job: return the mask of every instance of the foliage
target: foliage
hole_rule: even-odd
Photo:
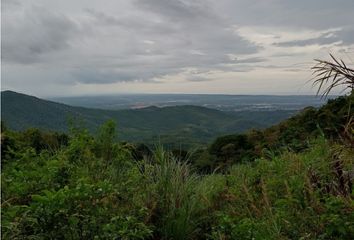
[[[7,160],[3,165],[2,178],[2,234],[5,239],[351,239],[354,233],[352,168],[354,150],[321,137],[309,142],[310,150],[300,153],[284,151],[279,155],[273,155],[250,162],[235,165],[223,174],[202,175],[195,172],[192,165],[186,161],[182,162],[177,157],[160,146],[141,159],[134,158],[130,153],[133,146],[111,141],[114,123],[110,122],[100,130],[96,138],[89,135],[87,131],[76,129],[69,136],[68,144],[54,151],[45,147],[38,150],[33,142],[39,134],[17,133],[6,130],[2,134],[12,139],[13,144],[17,146],[15,153],[10,146],[4,150]],[[243,139],[235,138],[235,143],[244,144]],[[102,147],[103,142],[108,145]]]
[[[354,96],[354,92],[349,95],[328,100],[327,104],[318,109],[311,107],[306,108],[296,115],[272,127],[261,130],[252,130],[242,134],[229,135],[217,138],[210,146],[203,151],[197,152],[197,156],[194,156],[194,162],[196,162],[201,170],[205,170],[212,171],[216,169],[226,169],[233,164],[247,161],[251,161],[259,157],[267,157],[268,152],[272,152],[277,155],[286,150],[300,152],[310,147],[309,143],[310,139],[322,136],[330,139],[343,141],[342,142],[352,148],[354,141],[354,123],[353,119],[354,113]],[[209,160],[214,158],[214,162]]]
[[[354,150],[348,142],[352,133],[347,121],[354,115],[350,107],[354,100],[354,94],[330,100],[321,109],[308,108],[297,115],[273,127],[263,130],[253,130],[245,134],[231,135],[217,139],[206,149],[197,149],[194,155],[183,151],[168,151],[160,144],[152,151],[148,146],[116,141],[116,127],[114,121],[105,122],[94,137],[84,127],[72,125],[69,134],[63,134],[35,129],[29,129],[22,132],[13,132],[2,125],[1,140],[2,167],[1,178],[2,238],[8,239],[198,239],[354,239],[353,172]]]
[[[254,163],[235,165],[227,176],[228,185],[224,207],[216,216],[216,221],[212,228],[211,239],[351,239],[354,235],[354,217],[352,199],[352,180],[349,176],[353,163],[353,151],[344,154],[342,146],[335,146],[329,147],[330,143],[323,139],[318,139],[312,146],[311,150],[301,154],[286,152],[281,155],[270,160],[260,159]],[[342,175],[338,175],[338,168],[331,160],[339,161]]]
[[[44,130],[59,131],[68,133],[70,130],[67,123],[69,118],[74,121],[83,120],[85,124],[85,128],[92,134],[103,124],[110,118],[119,123],[116,133],[119,131],[119,138],[125,141],[148,144],[150,147],[157,142],[159,142],[170,148],[181,149],[185,149],[194,146],[207,143],[215,138],[215,137],[233,132],[242,132],[253,127],[266,127],[279,122],[295,113],[296,112],[291,110],[262,112],[253,111],[225,112],[198,106],[173,106],[160,108],[156,107],[149,107],[141,109],[110,110],[92,109],[65,105],[10,91],[1,92],[2,104],[2,121],[3,119],[11,130],[25,130],[32,127],[38,128]]]

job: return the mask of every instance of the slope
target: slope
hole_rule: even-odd
[[[268,126],[288,117],[295,112],[291,111],[279,111],[264,113],[246,112],[230,113],[198,106],[176,106],[160,108],[156,107],[149,107],[141,109],[111,110],[92,109],[80,107],[75,107],[41,99],[31,96],[10,91],[5,91],[1,93],[2,108],[2,119],[7,126],[15,130],[23,130],[32,127],[40,128],[45,130],[68,131],[68,120],[83,121],[86,128],[93,132],[104,122],[110,119],[116,121],[118,125],[119,137],[121,140],[145,142],[155,142],[160,141],[163,143],[169,142],[177,144],[184,143],[190,144],[199,143],[204,143],[218,136],[231,132],[243,132],[250,128]]]

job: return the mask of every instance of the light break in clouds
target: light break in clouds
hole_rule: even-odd
[[[313,92],[310,84],[305,84],[311,77],[310,69],[314,58],[328,58],[329,51],[353,65],[354,55],[354,26],[353,22],[354,0],[220,0],[216,1],[206,0],[60,0],[2,0],[2,88],[43,96],[125,93],[216,93],[239,94],[307,94]]]

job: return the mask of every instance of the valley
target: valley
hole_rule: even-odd
[[[81,124],[95,134],[100,125],[112,118],[117,124],[117,131],[118,139],[122,141],[142,142],[151,145],[162,143],[170,146],[186,148],[210,142],[216,137],[231,133],[241,133],[253,128],[259,129],[271,126],[293,115],[302,109],[305,104],[311,104],[318,107],[322,102],[317,98],[308,96],[303,98],[291,96],[286,97],[238,96],[222,96],[198,95],[184,96],[180,95],[136,97],[129,98],[131,102],[126,104],[124,109],[110,109],[108,102],[103,100],[106,109],[97,109],[93,102],[99,103],[103,101],[91,99],[77,101],[65,101],[69,104],[83,106],[72,106],[10,91],[6,91],[1,93],[2,109],[2,119],[9,128],[16,130],[24,130],[32,127],[46,130],[67,132],[69,128],[69,122]],[[144,101],[144,107],[136,108],[136,101]],[[182,99],[188,99],[188,101],[182,101]],[[170,99],[178,99],[171,102]]]

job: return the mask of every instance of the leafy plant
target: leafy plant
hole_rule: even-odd
[[[335,58],[331,53],[330,55],[332,61],[329,61],[316,59],[317,64],[312,68],[314,75],[314,85],[319,85],[317,93],[318,95],[323,88],[322,96],[327,97],[330,92],[336,87],[341,86],[346,87],[342,90],[344,91],[348,89],[353,92],[354,88],[354,70],[349,67],[345,64],[343,60],[339,60]]]

